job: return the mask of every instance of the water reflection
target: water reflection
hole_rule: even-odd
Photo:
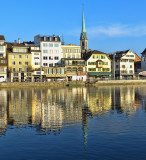
[[[118,87],[112,86],[114,87],[103,87],[77,88],[63,88],[59,89],[39,88],[12,89],[4,89],[0,90],[0,131],[2,134],[6,132],[7,125],[9,125],[21,127],[23,124],[32,125],[36,128],[37,132],[47,132],[60,133],[63,126],[67,126],[74,125],[81,122],[82,126],[84,139],[84,143],[86,146],[87,140],[88,122],[90,117],[108,116],[113,110],[117,113],[128,115],[134,115],[139,108],[142,103],[142,105],[144,110],[146,110],[146,94],[145,87],[141,86],[138,87],[134,86],[124,86]]]

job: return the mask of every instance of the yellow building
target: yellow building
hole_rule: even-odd
[[[25,81],[31,77],[31,73],[28,72],[31,72],[32,67],[31,66],[31,53],[29,47],[24,45],[22,42],[21,44],[19,39],[19,43],[7,43],[7,47],[8,63],[8,69],[9,77],[12,83],[12,81]]]
[[[87,67],[87,74],[89,77],[96,78],[111,78],[111,60],[107,54],[96,50],[95,50],[84,54],[83,57],[86,61]]]
[[[66,45],[61,45],[62,57],[65,58],[75,58],[73,59],[77,58],[81,58],[81,47],[79,46],[74,45],[76,44],[70,44]]]

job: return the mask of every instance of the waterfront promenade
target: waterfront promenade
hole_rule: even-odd
[[[88,82],[78,81],[66,81],[60,82],[56,81],[52,82],[20,82],[22,83],[18,82],[10,82],[0,83],[0,88],[7,88],[24,87],[63,87],[70,86],[68,87],[72,86],[70,87],[74,86],[76,87],[85,86],[98,86],[105,85],[109,86],[114,85],[139,85],[146,84],[146,80],[100,80],[98,81],[92,81]]]

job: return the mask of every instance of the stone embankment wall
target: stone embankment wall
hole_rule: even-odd
[[[86,86],[98,86],[105,85],[109,86],[114,85],[137,85],[146,84],[146,80],[108,80],[106,81],[90,82],[88,83],[80,81],[68,82],[23,82],[21,83],[17,82],[11,83],[13,82],[9,83],[0,83],[0,88],[8,88],[25,87],[54,87],[52,88],[59,87],[64,87],[68,86],[75,87],[73,86],[77,87]]]

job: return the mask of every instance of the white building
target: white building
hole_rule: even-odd
[[[110,57],[112,61],[112,74],[114,79],[114,76],[119,79],[120,77],[120,79],[129,78],[133,78],[135,73],[134,74],[134,69],[135,53],[133,51],[129,50],[124,50],[126,51],[120,51],[113,53],[109,54]]]
[[[61,50],[61,43],[60,36],[54,36],[56,35],[50,36],[42,36],[38,35],[34,37],[34,45],[36,46],[40,46],[41,54],[41,65],[45,67],[49,67],[58,66],[61,62],[62,55]]]
[[[6,50],[7,46],[5,42],[5,37],[2,35],[0,35],[0,82],[7,81],[7,65]]]
[[[32,70],[40,70],[41,66],[41,54],[40,47],[36,47],[32,46],[30,47],[31,55],[31,60]]]

